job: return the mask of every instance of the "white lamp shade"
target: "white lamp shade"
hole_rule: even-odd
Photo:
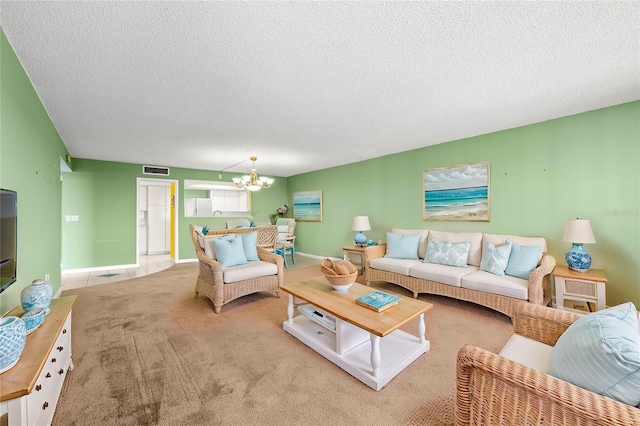
[[[371,230],[371,229],[368,216],[355,216],[352,223],[352,230],[355,231],[366,231]]]
[[[596,243],[596,241],[590,225],[590,221],[586,219],[578,219],[567,220],[564,233],[563,241],[572,243],[583,244],[591,244]]]

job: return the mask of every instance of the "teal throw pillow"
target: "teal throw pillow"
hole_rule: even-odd
[[[429,239],[426,253],[424,261],[426,263],[432,263],[441,264],[459,267],[466,267],[471,243],[469,242],[452,243],[444,242],[440,242],[435,239]]]
[[[248,263],[244,251],[242,240],[243,239],[239,237],[238,237],[228,239],[218,238],[213,239],[213,243],[217,260],[223,267],[229,267]]]
[[[241,235],[243,247],[246,259],[248,262],[255,261],[259,260],[257,249],[257,236],[258,232],[255,231],[250,233],[242,234]]]
[[[418,247],[420,238],[420,234],[401,235],[388,232],[386,234],[387,247],[385,257],[389,258],[406,259],[418,259]]]
[[[543,246],[524,246],[514,243],[513,242],[508,263],[505,270],[505,274],[528,280],[531,273],[537,266],[543,249]]]
[[[507,240],[504,245],[497,247],[492,243],[488,242],[485,244],[480,265],[480,269],[489,272],[498,276],[505,276],[505,270],[507,266],[512,248],[512,243]]]
[[[559,338],[552,353],[550,374],[558,378],[594,392],[633,406],[640,404],[640,338],[636,308],[633,303],[628,302],[617,306],[585,315],[572,324]]]

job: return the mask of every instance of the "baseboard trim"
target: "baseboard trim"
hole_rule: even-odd
[[[68,274],[81,273],[94,272],[110,270],[117,269],[128,269],[137,268],[141,266],[138,264],[126,264],[124,265],[114,265],[98,267],[86,268],[71,269],[65,270],[61,270],[61,274]]]

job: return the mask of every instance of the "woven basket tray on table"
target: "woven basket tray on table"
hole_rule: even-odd
[[[355,282],[357,275],[357,270],[351,262],[345,261],[335,262],[328,258],[324,258],[321,264],[321,270],[329,283],[333,286],[344,286],[353,284]]]

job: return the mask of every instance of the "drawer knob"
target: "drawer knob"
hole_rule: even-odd
[[[49,374],[48,372],[45,377],[48,378],[52,377],[51,376],[50,372]]]
[[[64,348],[62,347],[64,346],[58,346],[56,349],[61,352]]]
[[[52,358],[51,361],[53,363],[57,362],[56,361],[56,358]]]
[[[49,406],[48,402],[45,401],[43,404],[42,409],[44,410]]]
[[[57,372],[61,375],[64,374],[64,369],[61,369]]]
[[[35,389],[36,391],[40,391],[41,389],[41,385],[39,384],[37,385],[36,385]]]
[[[65,329],[63,329],[62,334],[66,334],[67,332],[67,330]]]

